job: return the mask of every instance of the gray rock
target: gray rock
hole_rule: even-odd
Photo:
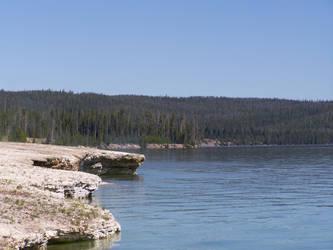
[[[45,145],[46,149],[48,146],[50,149],[47,154],[44,150],[44,154],[36,158],[32,158],[33,165],[47,168],[77,171],[81,171],[99,175],[108,174],[135,174],[138,167],[141,166],[145,159],[145,156],[141,154],[127,153],[114,151],[102,150],[91,148],[80,147],[76,148],[70,147],[64,147]],[[64,151],[64,149],[70,149],[70,151]]]
[[[79,166],[79,171],[87,172],[99,175],[108,174],[135,174],[138,167],[142,164],[145,159],[144,155],[140,154],[124,153],[108,151],[103,151],[101,152],[92,152],[85,155],[81,160]]]

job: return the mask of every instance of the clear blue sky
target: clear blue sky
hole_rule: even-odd
[[[160,0],[76,1],[39,0],[34,1],[2,0],[0,4],[0,88],[9,90],[51,89],[58,90],[63,89],[78,92],[93,92],[109,94],[132,94],[186,96],[275,97],[297,99],[333,99],[333,0],[281,0],[277,1],[235,0]]]

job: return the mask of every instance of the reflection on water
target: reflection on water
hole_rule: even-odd
[[[131,177],[103,177],[103,181],[113,184],[100,186],[93,199],[111,211],[122,226],[122,239],[114,245],[103,245],[100,249],[123,249],[326,249],[333,249],[333,147],[319,146],[295,147],[244,147],[190,150],[148,150],[144,152],[147,158],[143,166],[137,170],[139,176]],[[67,245],[60,249],[69,249]]]
[[[70,250],[94,250],[109,249],[116,245],[116,242],[121,240],[121,233],[118,233],[113,236],[107,239],[100,240],[96,240],[82,241],[70,243],[60,244],[48,245],[47,248],[49,250],[65,250],[63,249]]]

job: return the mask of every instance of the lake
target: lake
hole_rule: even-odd
[[[333,146],[272,146],[270,147],[237,147],[184,150],[152,150],[143,152],[147,158],[143,166],[138,169],[138,176],[131,178],[105,178],[104,181],[115,184],[101,186],[95,194],[95,198],[100,204],[111,211],[122,226],[122,233],[112,240],[95,241],[53,246],[48,249],[110,249],[158,249],[333,249]]]

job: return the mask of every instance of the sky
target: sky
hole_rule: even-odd
[[[21,90],[44,89],[102,93],[107,95],[130,94],[162,96],[210,96],[283,98],[305,100],[333,100],[333,0],[281,0],[277,1],[253,0],[145,0],[97,1],[37,0],[33,1],[3,0],[0,3],[0,89],[11,90]]]

